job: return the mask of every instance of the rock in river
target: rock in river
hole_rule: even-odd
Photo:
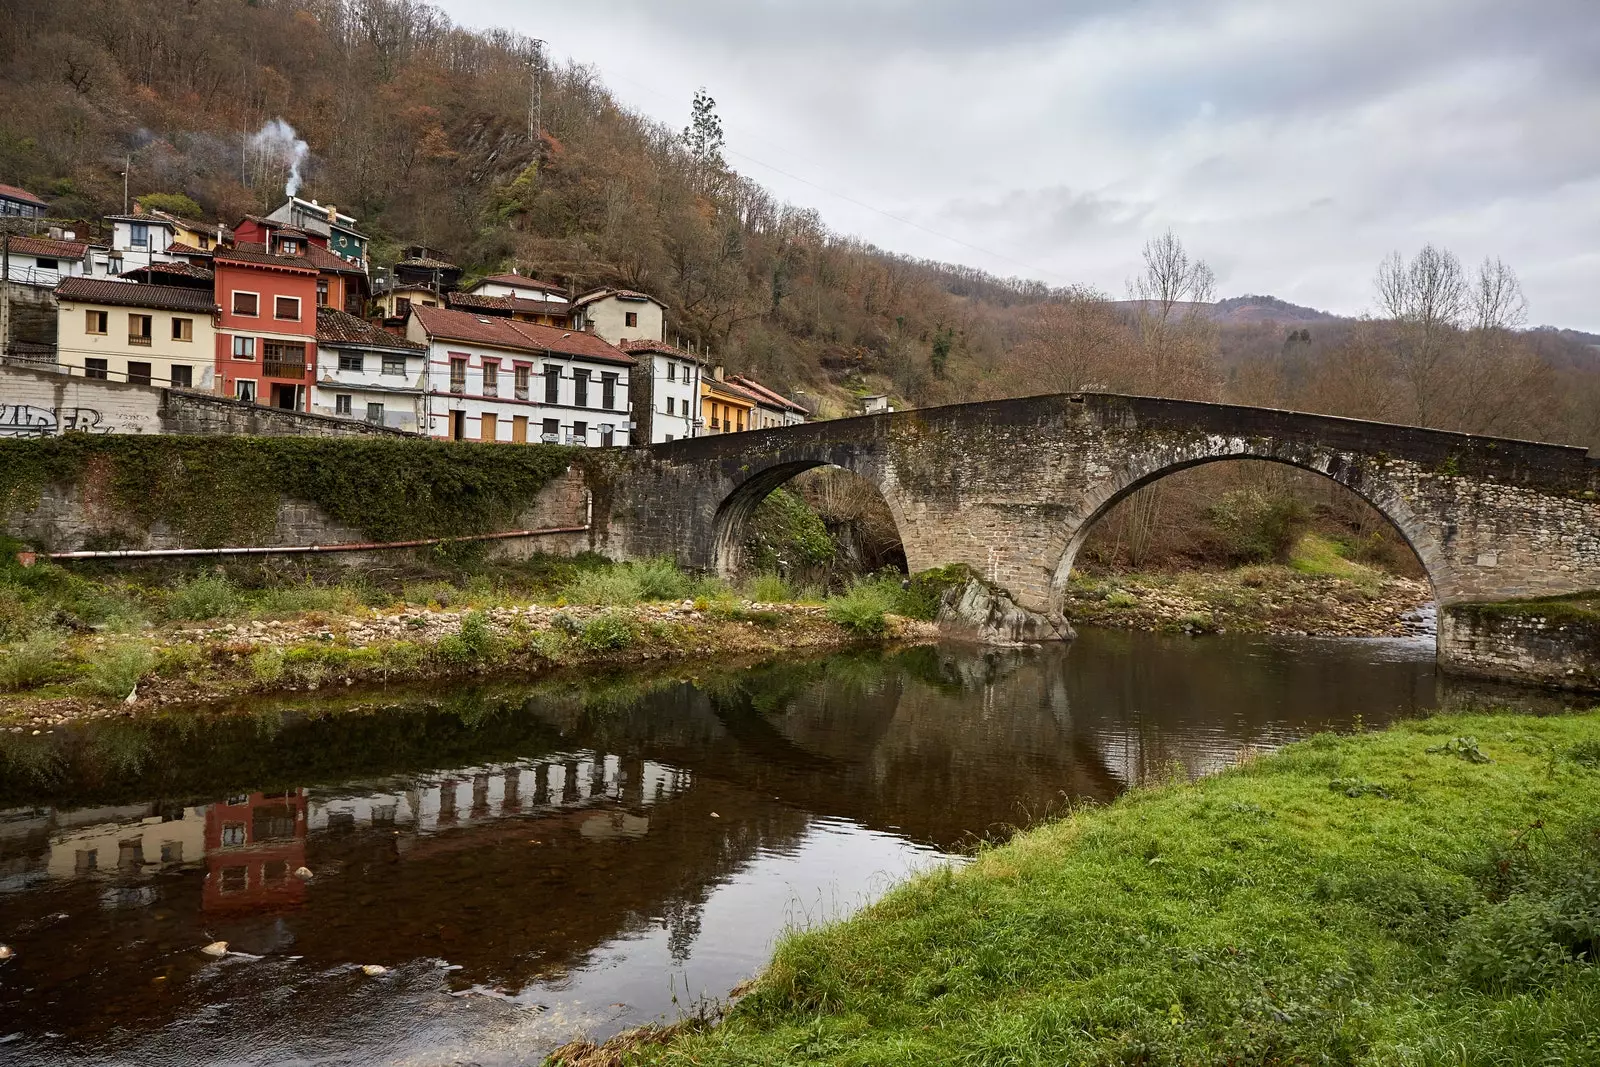
[[[203,947],[200,951],[209,956],[220,957],[226,954],[228,950],[228,941],[215,941]]]
[[[951,637],[975,641],[982,644],[1017,647],[1047,641],[1072,640],[1076,635],[1068,621],[1058,613],[1043,614],[1021,607],[1004,592],[973,578],[963,586],[948,588],[941,599],[938,620],[941,631]]]

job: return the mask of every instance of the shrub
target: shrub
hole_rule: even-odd
[[[579,639],[584,648],[591,651],[605,651],[618,650],[626,647],[634,641],[635,633],[632,624],[627,620],[608,612],[593,618],[584,625]]]
[[[692,582],[672,561],[665,559],[655,559],[626,565],[635,576],[638,583],[641,598],[647,600],[681,600],[689,594]]]
[[[865,636],[879,636],[886,631],[886,614],[895,608],[895,597],[886,590],[881,581],[857,580],[845,593],[829,598],[826,604],[827,615],[833,621],[858,634]]]
[[[342,586],[318,586],[308,581],[297,585],[264,589],[253,598],[257,613],[270,616],[299,614],[316,611],[330,611],[352,612],[361,607],[361,597],[355,590]]]
[[[746,595],[751,601],[759,603],[773,603],[788,602],[794,598],[794,594],[788,582],[777,574],[765,573],[754,577],[746,584]]]
[[[759,504],[746,526],[745,552],[748,565],[763,571],[771,571],[783,567],[801,569],[823,565],[833,560],[837,548],[821,517],[798,495],[781,488],[773,491]]]
[[[902,584],[897,574],[890,578],[898,595],[896,612],[907,617],[929,621],[936,619],[943,596],[948,589],[963,587],[975,576],[971,568],[963,564],[952,564],[930,569],[918,573]]]
[[[284,651],[277,647],[270,647],[256,651],[250,656],[249,665],[252,675],[257,681],[267,684],[276,683],[284,674]]]
[[[1207,510],[1207,517],[1219,550],[1232,563],[1283,562],[1304,531],[1308,518],[1305,507],[1295,498],[1283,495],[1269,495],[1254,489],[1242,489],[1229,492]]]
[[[154,669],[158,660],[153,650],[143,642],[130,641],[111,644],[99,651],[90,663],[84,677],[85,684],[91,692],[108,699],[119,700],[130,695],[142,679]]]
[[[426,607],[436,603],[443,608],[459,601],[461,593],[454,585],[443,581],[433,581],[407,584],[403,587],[402,598],[405,603]]]
[[[1106,605],[1113,608],[1131,608],[1139,606],[1140,601],[1135,595],[1123,590],[1114,590],[1106,596],[1105,601]]]
[[[235,613],[240,605],[237,592],[225,576],[213,574],[201,576],[179,584],[167,595],[166,614],[170,619],[182,621],[202,621],[225,617]]]
[[[602,569],[581,571],[560,588],[560,596],[566,603],[611,606],[625,606],[635,604],[644,598],[644,591],[637,575],[629,568],[619,566]]]
[[[462,618],[458,632],[441,638],[437,647],[442,658],[453,664],[464,664],[483,660],[494,651],[495,639],[489,627],[486,614],[481,610],[474,610],[466,613]]]
[[[58,661],[65,648],[65,636],[52,630],[38,630],[4,651],[0,651],[0,689],[23,689],[43,684],[57,675],[62,666]]]

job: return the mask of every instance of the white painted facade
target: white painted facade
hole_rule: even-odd
[[[424,351],[387,349],[342,342],[318,340],[316,378],[312,399],[312,413],[334,417],[364,420],[413,433],[423,432],[424,404],[428,354]]]
[[[620,344],[624,341],[646,340],[659,342],[665,339],[665,306],[653,298],[642,294],[623,294],[608,292],[603,295],[594,295],[579,298],[572,324],[574,330],[585,330],[593,323],[593,333],[612,344]]]
[[[106,220],[112,223],[113,233],[110,255],[105,259],[107,276],[132,270],[149,265],[153,262],[174,262],[182,258],[166,252],[175,239],[176,226],[156,216],[141,216],[108,216]]]
[[[90,275],[92,260],[86,248],[84,255],[78,257],[62,254],[37,253],[24,250],[20,241],[12,245],[4,260],[6,280],[16,283],[52,288],[64,278]]]
[[[521,284],[500,280],[503,276],[496,276],[496,278],[483,280],[466,290],[474,295],[491,296],[514,296],[564,304],[568,302],[566,295],[558,288],[546,288],[545,284],[529,279]]]

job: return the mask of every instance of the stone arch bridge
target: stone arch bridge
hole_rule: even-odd
[[[1578,448],[1475,436],[1286,411],[1087,392],[965,404],[686,440],[634,451],[608,486],[595,485],[596,525],[605,524],[606,549],[619,557],[669,556],[690,567],[728,572],[737,565],[743,524],[768,492],[803,470],[830,464],[852,471],[878,488],[896,521],[912,571],[949,563],[966,563],[1034,610],[1059,610],[1073,561],[1094,522],[1120,499],[1168,473],[1220,460],[1257,458],[1320,473],[1347,487],[1388,517],[1421,559],[1441,609],[1440,656],[1444,666],[1465,673],[1600,689],[1600,630],[1571,620],[1584,613],[1545,612],[1504,603],[1600,590],[1600,458]]]

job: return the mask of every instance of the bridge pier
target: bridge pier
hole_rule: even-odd
[[[619,461],[608,487],[596,494],[596,524],[607,528],[606,552],[623,557],[667,555],[690,567],[727,572],[735,566],[744,523],[765,494],[800,471],[827,464],[851,470],[878,488],[896,520],[912,570],[963,562],[1007,590],[1021,606],[1043,612],[1060,609],[1075,556],[1095,522],[1122,498],[1169,473],[1209,462],[1244,458],[1281,463],[1316,472],[1349,488],[1386,516],[1417,553],[1440,605],[1440,663],[1448,670],[1485,677],[1600,689],[1594,632],[1571,606],[1542,623],[1503,604],[1600,591],[1600,461],[1579,448],[1489,438],[1285,411],[1104,394],[1070,394],[948,406],[687,440],[634,451]]]

